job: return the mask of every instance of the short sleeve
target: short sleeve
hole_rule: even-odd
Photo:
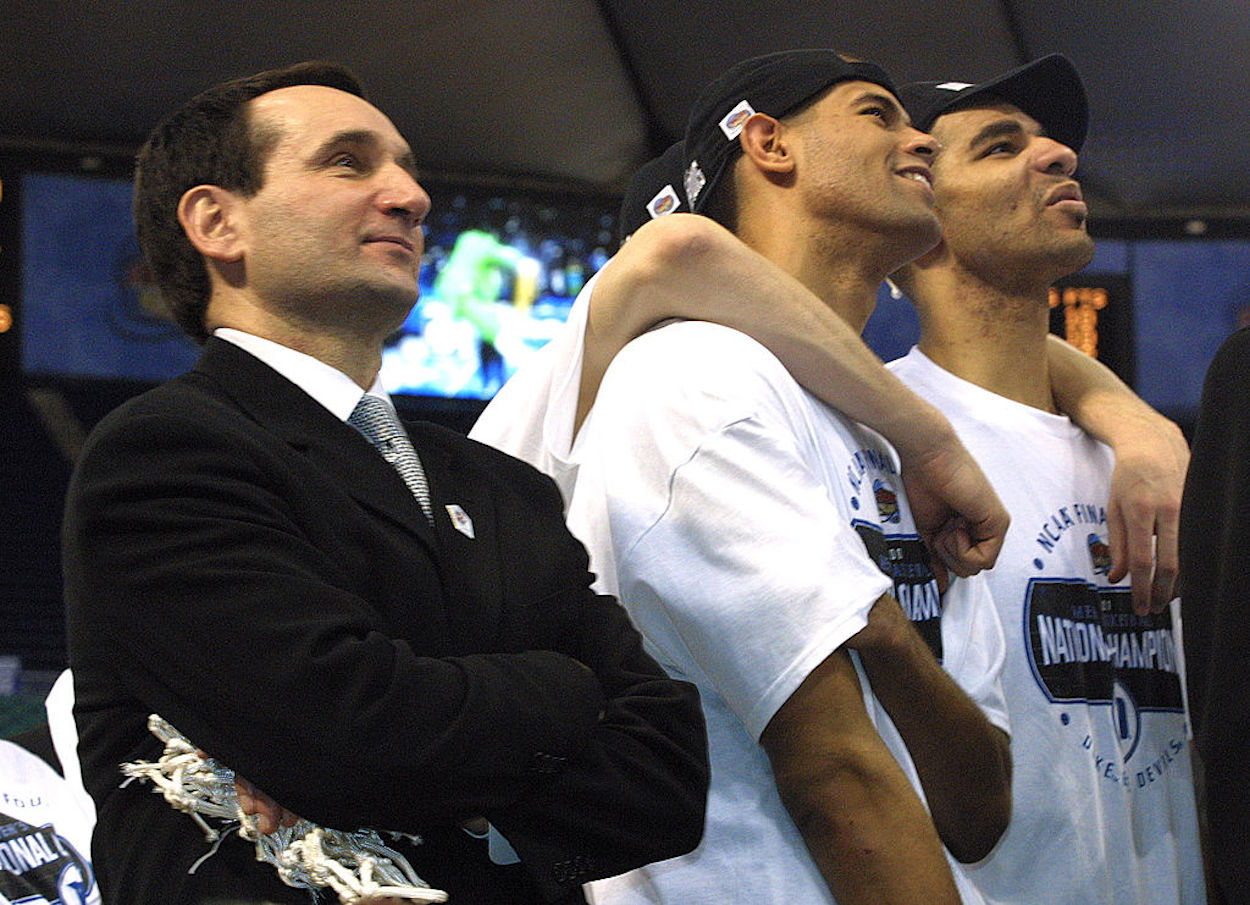
[[[588,546],[608,545],[604,560],[614,562],[621,599],[660,660],[670,671],[717,691],[755,739],[810,671],[866,624],[868,610],[891,583],[876,567],[822,483],[812,456],[817,444],[806,443],[805,395],[769,353],[744,335],[708,324],[677,324],[635,341],[614,361],[597,399],[589,435],[582,439],[580,474],[571,515]]]

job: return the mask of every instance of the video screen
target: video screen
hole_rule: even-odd
[[[50,173],[28,173],[21,177],[21,287],[20,320],[22,369],[27,375],[116,379],[160,382],[191,368],[199,351],[170,318],[148,275],[137,245],[130,211],[132,183],[125,179]]]
[[[552,337],[565,319],[577,294],[615,249],[615,204],[610,198],[545,198],[539,195],[451,189],[426,185],[434,204],[426,226],[426,247],[420,279],[421,294],[408,319],[384,349],[381,377],[390,392],[454,398],[490,399],[523,362]]]
[[[391,393],[481,400],[490,399],[508,377],[560,327],[577,293],[614,251],[616,200],[610,196],[426,184],[434,205],[427,222],[420,300],[384,351],[382,378]],[[140,255],[130,215],[131,183],[126,179],[59,173],[25,173],[21,178],[21,359],[25,374],[160,382],[191,368],[199,352],[170,319]]]
[[[416,414],[480,406],[559,328],[579,290],[616,249],[616,197],[582,192],[433,179],[423,182],[435,205],[427,221],[420,300],[385,349],[382,376],[389,390],[406,398],[408,410]],[[0,215],[18,218],[18,257],[7,242],[0,257],[5,287],[17,285],[21,370],[29,377],[99,378],[156,383],[191,368],[199,352],[169,318],[139,254],[130,216],[131,184],[128,179],[76,172],[25,170],[6,179]],[[1250,240],[1120,240],[1103,238],[1091,266],[1064,283],[1110,288],[1109,304],[1096,312],[1099,353],[1160,410],[1183,421],[1196,410],[1206,367],[1223,337],[1250,320]],[[884,287],[864,337],[886,360],[905,354],[918,335],[918,323],[907,299],[894,299]],[[18,260],[19,279],[9,279]]]

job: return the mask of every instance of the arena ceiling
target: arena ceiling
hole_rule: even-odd
[[[501,177],[605,191],[618,191],[631,171],[679,134],[690,104],[701,85],[737,59],[777,49],[826,45],[882,64],[900,80],[936,78],[976,81],[1048,52],[1065,52],[1083,72],[1091,98],[1091,130],[1080,169],[1096,218],[1250,218],[1250,17],[1243,0],[1127,2],[1120,0],[956,0],[845,2],[718,0],[208,0],[10,0],[0,23],[0,147],[20,150],[95,148],[129,154],[162,113],[204,86],[228,77],[308,58],[336,59],[356,70],[410,141],[423,168],[443,175]]]

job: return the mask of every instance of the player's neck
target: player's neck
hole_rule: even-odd
[[[921,315],[921,351],[941,367],[961,378],[1007,398],[1052,413],[1057,411],[1051,391],[1046,338],[1049,327],[1048,297],[1044,291],[1017,295],[972,282],[948,283],[916,290],[923,301],[917,304]]]
[[[858,247],[853,244],[842,247],[838,253],[832,253],[820,243],[767,230],[763,236],[743,235],[744,241],[805,285],[858,333],[862,332],[875,307],[878,288],[891,268],[876,249]]]

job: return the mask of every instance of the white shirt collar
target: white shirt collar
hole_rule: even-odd
[[[221,327],[214,330],[213,335],[231,343],[251,354],[292,382],[341,420],[346,421],[363,394],[359,386],[344,373],[311,356],[267,339],[232,328]],[[376,377],[368,393],[382,398],[393,409],[393,403]]]

